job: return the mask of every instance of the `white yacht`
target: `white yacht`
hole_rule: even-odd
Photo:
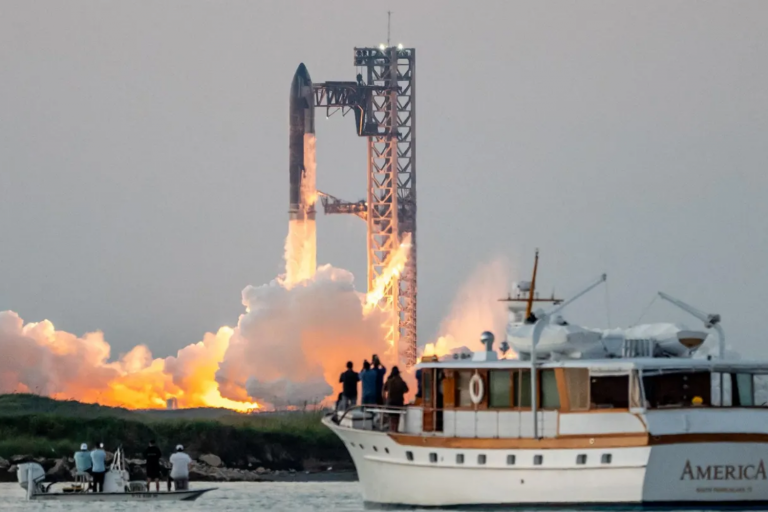
[[[768,383],[768,363],[723,359],[723,338],[718,315],[707,315],[666,295],[661,295],[704,321],[707,329],[715,329],[720,340],[720,357],[695,356],[708,334],[669,324],[654,324],[623,330],[593,330],[570,325],[556,314],[571,301],[535,298],[535,270],[532,282],[519,285],[518,296],[508,298],[511,319],[502,353],[514,348],[519,358],[505,359],[494,349],[492,333],[483,333],[485,349],[467,357],[423,358],[420,364],[421,398],[403,408],[357,407],[323,420],[343,441],[355,462],[365,502],[375,504],[422,506],[499,505],[675,507],[768,506],[768,408],[762,395]],[[536,300],[553,302],[554,310],[532,312]],[[391,430],[385,416],[399,416]],[[605,280],[604,276],[574,299]]]

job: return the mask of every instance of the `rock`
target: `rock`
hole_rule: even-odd
[[[55,463],[53,467],[49,469],[45,474],[52,479],[59,481],[67,480],[71,478],[71,470],[68,463],[66,459],[58,459]]]
[[[9,468],[11,464],[10,463],[9,461],[1,457],[0,458],[0,470],[5,470]]]
[[[261,460],[251,455],[247,455],[247,461],[250,468],[251,465],[259,467],[258,466],[262,464]]]
[[[260,466],[260,467],[257,468],[255,472],[259,475],[264,474],[268,472],[265,468]]]
[[[207,454],[199,457],[199,460],[203,462],[212,467],[217,468],[222,466],[222,462],[221,458],[216,455],[212,454]]]
[[[10,461],[15,464],[31,461],[34,458],[30,455],[15,455],[11,457]]]
[[[18,468],[17,465],[13,464],[8,468],[8,472],[10,473],[14,473],[17,472]]]

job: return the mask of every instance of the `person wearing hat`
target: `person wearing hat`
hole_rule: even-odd
[[[87,443],[82,443],[79,451],[75,452],[74,457],[76,468],[76,475],[86,481],[90,480],[90,478],[92,467],[92,462]]]
[[[170,477],[174,480],[175,491],[188,490],[189,474],[189,466],[191,463],[191,459],[184,451],[184,447],[180,444],[176,446],[176,452],[170,456],[170,462],[172,466]]]

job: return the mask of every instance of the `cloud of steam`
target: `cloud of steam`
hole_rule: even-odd
[[[480,336],[483,331],[490,331],[494,333],[498,344],[504,339],[506,330],[507,312],[503,303],[498,300],[507,296],[509,289],[511,266],[508,259],[498,258],[477,267],[462,286],[452,304],[449,315],[441,322],[437,342],[424,346],[423,355],[435,355],[442,356],[460,350],[465,347],[472,351],[479,350]]]
[[[217,333],[206,333],[201,341],[181,348],[175,356],[155,359],[147,347],[139,345],[116,361],[110,362],[110,347],[100,332],[86,334],[81,337],[55,329],[50,321],[26,324],[12,310],[0,313],[0,393],[29,392],[60,398],[137,408],[163,408],[167,399],[174,396],[182,407],[214,406],[246,410],[255,406],[255,402],[280,406],[319,402],[333,394],[346,361],[352,360],[357,368],[374,353],[384,356],[387,350],[382,324],[384,319],[379,311],[364,312],[364,297],[354,289],[352,273],[324,265],[312,279],[287,287],[278,280],[263,286],[248,286],[242,293],[247,312],[241,316],[237,328],[222,327]]]
[[[357,368],[374,353],[383,354],[387,348],[382,327],[383,319],[379,312],[364,313],[360,294],[354,290],[352,273],[326,265],[318,268],[315,277],[289,289],[276,282],[257,287],[249,286],[243,292],[243,303],[249,312],[242,315],[216,376],[222,396],[234,400],[254,400],[277,404],[299,404],[305,401],[315,402],[331,394],[347,361],[352,360]]]
[[[115,362],[108,362],[110,355],[110,347],[100,332],[88,333],[81,337],[55,329],[52,323],[46,320],[36,323],[25,324],[15,311],[1,311],[0,316],[0,352],[3,356],[0,360],[0,393],[29,392],[60,398],[74,398],[93,402],[98,401],[140,407],[154,406],[151,400],[144,392],[147,386],[173,393],[173,385],[169,376],[157,371],[162,365],[162,360],[154,362],[148,349],[140,345]],[[133,385],[138,377],[142,381],[141,386]]]

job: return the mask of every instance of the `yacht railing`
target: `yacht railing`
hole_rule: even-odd
[[[390,418],[398,415],[397,427],[394,431],[400,431],[399,425],[401,419],[407,412],[407,407],[375,405],[355,405],[343,411],[336,411],[333,415],[332,421],[340,425],[348,416],[352,424],[352,428],[357,428],[363,430],[392,431]],[[356,427],[354,424],[355,420],[363,424]],[[367,424],[366,420],[370,420],[370,428],[365,428]]]
[[[558,411],[547,409],[534,412],[530,409],[517,410],[471,409],[424,409],[420,404],[401,407],[366,405],[358,405],[343,411],[338,411],[333,417],[334,422],[351,429],[387,432],[397,432],[422,435],[470,438],[536,438],[531,427],[533,413],[537,415],[538,437],[554,437],[557,433],[558,423],[557,419]]]

